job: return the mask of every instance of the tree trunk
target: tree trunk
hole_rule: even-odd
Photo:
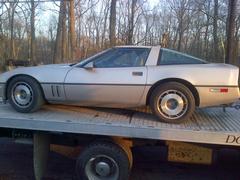
[[[214,53],[214,57],[215,61],[219,62],[218,49],[218,0],[214,0],[214,10],[213,25],[213,39]]]
[[[114,46],[116,43],[116,0],[112,0],[111,2],[110,17],[110,25],[109,23],[110,28],[109,26],[110,31],[109,36],[110,42],[110,46]]]
[[[103,28],[101,42],[101,48],[104,48],[105,50],[106,46],[106,37],[105,36],[107,27],[107,23],[108,19],[109,9],[107,5],[106,6],[104,10],[104,19]]]
[[[234,50],[234,54],[233,52],[234,56],[233,59],[235,60],[234,64],[238,66],[240,66],[239,52],[240,48],[239,49],[240,43],[239,44],[240,35],[239,37],[240,27],[240,13],[237,18],[236,16],[236,21],[239,23],[236,23],[235,34],[235,39]]]
[[[128,33],[128,44],[132,45],[133,44],[133,40],[134,26],[134,21],[136,8],[137,0],[132,0],[131,9],[131,13],[129,22]]]
[[[210,15],[209,17],[210,9],[210,3],[212,2],[208,1],[207,4],[207,12],[206,17],[207,15],[206,27],[204,35],[204,39],[205,53],[204,52],[205,56],[204,54],[205,59],[208,59],[208,48],[209,42],[208,42],[209,40],[208,35],[209,29]]]
[[[62,40],[61,45],[62,45],[61,48],[61,61],[64,62],[67,58],[67,34],[66,19],[66,1],[63,1],[64,4],[62,8],[62,20],[61,18],[62,23],[61,21],[62,27],[62,33],[61,42]]]
[[[10,58],[13,59],[15,58],[15,49],[14,34],[14,23],[15,9],[16,5],[15,7],[15,3],[10,3],[10,7],[8,13],[9,13],[9,17],[10,31]]]
[[[66,9],[66,4],[65,0],[63,0],[62,2],[61,0],[60,6],[59,15],[57,31],[55,46],[54,51],[53,59],[53,63],[61,63],[63,59],[61,51],[61,46],[62,48],[61,43],[62,37],[63,25],[62,25],[64,17],[64,9]]]
[[[37,65],[36,58],[36,47],[35,32],[35,4],[34,0],[31,0],[31,45],[30,56],[31,62],[33,65]]]
[[[182,20],[181,18],[178,29],[178,34],[179,36],[177,50],[180,51],[181,51],[181,44],[183,35],[183,31],[182,22],[183,24]]]
[[[182,0],[180,2],[180,8],[177,12],[178,18],[177,16],[178,22],[178,36],[179,36],[177,48],[178,51],[181,51],[182,48],[181,47],[183,38],[184,32],[186,29],[184,25],[186,23],[184,19],[184,18],[186,15],[186,1]]]
[[[70,0],[69,14],[70,28],[70,49],[71,47],[70,56],[71,60],[74,60],[75,59],[76,47],[76,42],[75,21],[74,3],[74,0]]]
[[[227,38],[226,47],[226,53],[225,62],[228,63],[233,63],[234,61],[233,57],[234,55],[234,40],[235,28],[236,10],[237,0],[229,0],[228,7],[228,12],[227,25],[226,34]]]

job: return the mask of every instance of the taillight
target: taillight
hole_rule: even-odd
[[[228,92],[228,88],[223,88],[219,90],[221,91],[219,92],[223,93],[227,93]]]
[[[210,88],[210,92],[223,93],[228,93],[228,88]]]

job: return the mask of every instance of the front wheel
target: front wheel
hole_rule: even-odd
[[[193,95],[191,91],[184,85],[180,83],[174,82],[170,82],[161,85],[155,88],[150,98],[150,106],[153,112],[161,121],[169,123],[181,123],[186,120],[190,118],[195,109],[195,100]]]
[[[17,111],[22,113],[26,113],[33,112],[37,110],[44,104],[44,100],[42,91],[40,85],[33,78],[26,76],[18,76],[11,80],[8,86],[7,90],[7,94],[9,102],[13,108]]]

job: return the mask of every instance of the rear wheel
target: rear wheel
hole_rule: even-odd
[[[42,91],[40,85],[33,78],[26,76],[18,76],[10,81],[10,82],[7,89],[8,94],[7,94],[9,102],[16,111],[23,113],[33,112],[38,110],[44,103],[44,100]]]
[[[192,93],[187,87],[180,83],[174,82],[170,82],[161,85],[155,88],[151,96],[150,101],[150,105],[153,112],[161,121],[169,123],[180,123],[184,121],[189,119],[195,109],[195,101],[194,97]]]
[[[77,176],[79,180],[127,180],[129,177],[130,165],[127,154],[125,152],[121,147],[111,142],[107,142],[102,141],[104,142],[98,142],[91,144],[83,150],[77,160],[76,169]]]

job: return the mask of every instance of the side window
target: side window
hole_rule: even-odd
[[[186,64],[203,64],[207,63],[205,61],[195,57],[185,54],[175,51],[162,48],[160,51],[159,60],[158,59],[158,64],[163,65],[169,65]]]
[[[148,48],[113,48],[105,53],[93,59],[94,65],[97,68],[102,68],[121,67],[137,67],[144,66],[148,56],[150,49]]]

